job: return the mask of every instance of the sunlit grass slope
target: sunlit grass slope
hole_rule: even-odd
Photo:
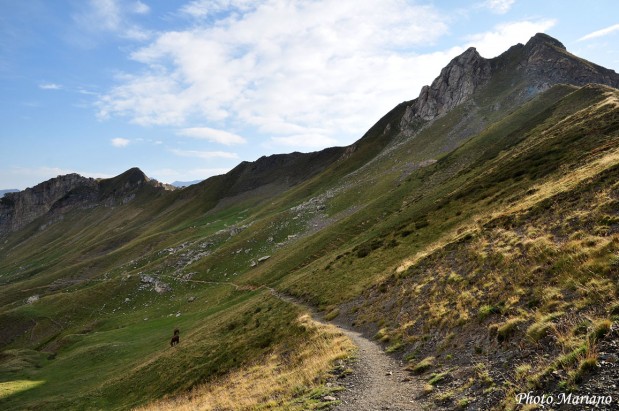
[[[556,86],[520,107],[494,111],[493,93],[508,102],[511,78],[499,78],[474,100],[429,123],[413,124],[405,136],[399,126],[407,104],[394,108],[354,146],[300,159],[321,163],[305,177],[295,168],[293,185],[263,163],[262,181],[248,179],[250,163],[240,166],[234,174],[174,194],[147,190],[125,205],[75,210],[49,225],[40,219],[0,244],[0,379],[2,409],[128,409],[166,398],[151,407],[235,407],[234,396],[246,398],[237,408],[268,407],[310,408],[322,406],[324,377],[335,360],[348,354],[350,346],[337,333],[300,317],[303,309],[278,299],[261,286],[273,287],[335,314],[351,309],[356,324],[378,337],[393,351],[418,364],[424,360],[442,372],[462,372],[462,382],[497,366],[495,359],[511,353],[509,344],[527,347],[522,355],[537,358],[539,341],[553,340],[542,362],[527,360],[528,369],[500,368],[514,386],[548,384],[549,372],[564,372],[563,384],[576,384],[580,365],[594,354],[591,335],[601,334],[611,315],[605,308],[616,304],[617,206],[616,172],[619,162],[617,90],[599,86]],[[469,398],[465,386],[436,392],[455,402]],[[462,117],[468,109],[483,114],[465,128]],[[503,398],[508,390],[488,382],[488,394]],[[175,327],[181,330],[181,345],[170,349],[169,340]],[[463,338],[479,341],[471,353]]]

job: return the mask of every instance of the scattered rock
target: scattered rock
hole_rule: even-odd
[[[162,294],[166,292],[171,291],[171,287],[167,284],[159,281],[157,281],[154,286],[153,290],[160,294]]]
[[[32,304],[40,299],[39,295],[31,295],[26,301],[27,304]]]

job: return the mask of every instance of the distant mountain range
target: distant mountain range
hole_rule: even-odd
[[[619,74],[571,54],[557,39],[538,33],[525,44],[516,44],[496,58],[485,59],[472,47],[453,59],[415,99],[399,103],[353,144],[314,152],[273,155],[240,164],[227,173],[176,190],[150,179],[136,167],[112,179],[94,180],[75,175],[62,176],[0,199],[0,373],[22,388],[0,399],[0,409],[131,409],[165,398],[152,409],[176,409],[192,399],[215,408],[260,408],[303,410],[325,408],[357,382],[345,378],[356,367],[343,360],[351,354],[341,335],[309,319],[304,303],[379,343],[403,368],[379,372],[420,391],[404,395],[430,409],[516,409],[516,393],[619,396],[619,389],[608,382],[618,380],[619,299]],[[168,345],[175,328],[181,329],[179,346]],[[377,409],[384,405],[351,404],[354,409]]]
[[[174,181],[171,185],[179,188],[183,187],[187,187],[192,185],[197,184],[203,181],[203,179],[199,179],[201,180],[185,181]]]

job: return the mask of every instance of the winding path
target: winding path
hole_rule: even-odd
[[[341,331],[352,340],[359,350],[358,357],[353,374],[347,377],[344,383],[345,390],[339,396],[342,403],[334,409],[338,411],[411,410],[422,410],[421,405],[414,399],[420,395],[421,390],[420,383],[416,380],[411,378],[397,361],[385,354],[383,350],[374,342],[369,340],[356,331],[349,330],[338,326]]]
[[[358,347],[358,353],[352,374],[344,378],[341,385],[347,389],[336,394],[341,403],[333,411],[370,411],[385,410],[398,411],[409,410],[420,411],[424,408],[415,400],[421,393],[422,388],[419,381],[411,377],[396,360],[386,354],[378,344],[368,339],[358,332],[336,323],[328,323],[335,326]],[[277,298],[296,305],[301,306],[311,313],[313,319],[324,324],[328,324],[319,314],[302,302],[266,286],[261,286]]]
[[[292,304],[302,307],[309,312],[314,320],[324,324],[334,325],[358,347],[358,355],[354,362],[353,373],[337,382],[346,389],[336,394],[341,403],[335,407],[333,411],[376,411],[380,410],[401,411],[420,411],[424,409],[419,402],[415,400],[422,392],[421,383],[404,370],[402,365],[393,358],[387,355],[377,343],[365,337],[360,333],[341,324],[326,321],[314,310],[303,302],[288,295],[283,294],[272,288],[264,285],[258,287],[246,286],[240,286],[232,282],[224,282],[193,280],[185,280],[190,282],[214,285],[228,285],[239,291],[257,291],[261,289],[267,290],[275,297]]]

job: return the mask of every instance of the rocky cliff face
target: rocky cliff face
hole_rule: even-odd
[[[496,58],[488,59],[481,57],[475,48],[470,48],[449,63],[431,85],[423,87],[418,98],[410,102],[401,122],[401,129],[420,120],[431,120],[446,113],[455,107],[471,99],[475,92],[487,86],[493,78],[501,75],[512,79],[510,86],[519,88],[520,92],[512,103],[517,105],[556,84],[562,83],[580,86],[590,83],[597,83],[619,88],[619,74],[613,71],[594,64],[569,53],[561,42],[545,34],[538,33],[528,41],[526,45],[518,44]]]
[[[2,234],[19,229],[35,219],[48,212],[52,207],[56,203],[77,187],[95,187],[97,183],[94,179],[83,177],[77,174],[62,175],[17,193],[7,193],[0,201],[0,234]]]
[[[22,191],[14,193],[7,193],[0,201],[0,236],[18,230],[40,217],[47,215],[50,219],[61,218],[64,213],[76,208],[89,208],[99,206],[106,206],[110,207],[127,203],[133,199],[140,188],[146,185],[158,189],[168,188],[155,180],[149,180],[140,169],[134,168],[114,178],[102,180],[97,180],[74,174],[59,176]]]
[[[539,33],[523,46],[519,45],[515,47],[523,49],[524,58],[519,67],[533,83],[546,88],[559,83],[571,84],[581,86],[591,83],[597,83],[619,88],[619,76],[616,72],[597,65],[569,53],[561,42],[545,34]]]
[[[431,85],[423,87],[419,96],[409,110],[416,116],[425,120],[430,120],[445,113],[464,101],[480,86],[484,84],[490,78],[491,72],[490,61],[482,58],[475,48],[471,47],[462,54],[451,61],[441,72]]]

